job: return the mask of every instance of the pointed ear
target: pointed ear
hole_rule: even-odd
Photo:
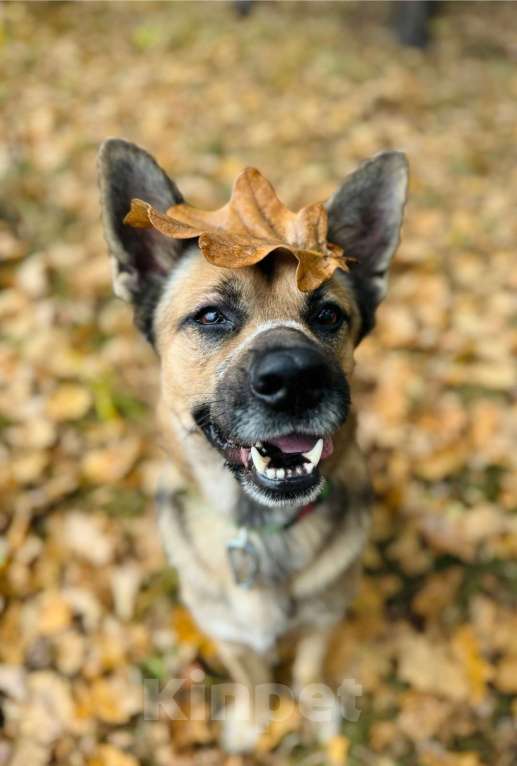
[[[378,155],[361,165],[357,170],[347,177],[342,185],[326,204],[329,217],[328,241],[341,245],[346,255],[354,259],[350,263],[350,276],[355,287],[363,317],[363,336],[373,327],[375,309],[386,293],[389,263],[399,243],[401,226],[408,185],[408,163],[405,154],[390,150]]]
[[[183,198],[176,186],[148,153],[136,145],[121,139],[108,139],[101,145],[98,155],[98,173],[105,238],[113,261],[113,279],[114,291],[117,296],[134,304],[136,324],[148,335],[150,295],[157,299],[160,285],[185,246],[182,242],[168,238],[153,229],[137,229],[123,223],[123,219],[130,208],[131,199],[136,197],[150,203],[161,212],[165,212],[170,206],[182,202]],[[142,316],[142,306],[146,307],[145,316]]]

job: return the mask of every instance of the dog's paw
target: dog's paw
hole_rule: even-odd
[[[256,745],[267,725],[267,718],[260,719],[252,715],[249,706],[236,703],[227,706],[224,712],[221,729],[220,742],[221,746],[226,753],[244,753],[252,751]]]
[[[298,696],[298,702],[303,724],[304,733],[311,741],[315,739],[321,744],[325,744],[340,733],[343,716],[340,701],[328,686],[314,684],[310,687],[306,687]]]

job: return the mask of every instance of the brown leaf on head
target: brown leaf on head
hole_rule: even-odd
[[[347,272],[347,261],[342,248],[327,241],[328,220],[324,203],[316,203],[306,206],[296,213],[288,209],[278,198],[271,184],[255,168],[246,168],[235,181],[230,201],[220,209],[213,211],[199,210],[183,203],[171,207],[164,213],[157,212],[150,204],[133,198],[130,210],[123,222],[137,228],[154,228],[165,236],[180,239],[199,237],[199,247],[207,260],[218,267],[237,268],[255,265],[275,250],[292,253],[298,261],[296,276],[298,289],[304,292],[312,291],[329,279],[337,268]]]

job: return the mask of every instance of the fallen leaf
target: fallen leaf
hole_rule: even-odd
[[[55,637],[54,643],[55,649],[55,659],[58,670],[65,676],[72,676],[79,672],[83,665],[84,659],[86,652],[86,643],[84,637],[78,631],[69,630]]]
[[[143,695],[139,684],[130,682],[122,676],[114,676],[110,678],[99,678],[93,681],[82,700],[84,714],[95,717],[105,723],[118,725],[128,722],[132,716],[141,711],[143,702]]]
[[[38,480],[45,469],[48,465],[49,459],[49,455],[44,450],[30,450],[14,457],[11,462],[11,469],[12,475],[16,482],[22,485],[26,485],[31,484]]]
[[[413,742],[421,742],[434,737],[451,714],[451,707],[443,700],[439,699],[432,695],[413,691],[409,691],[401,698],[401,707],[398,720],[401,729]]]
[[[47,414],[52,420],[57,421],[77,420],[85,416],[90,407],[92,400],[90,392],[84,386],[69,383],[60,385],[49,398],[47,402]]]
[[[85,477],[96,484],[105,484],[110,485],[124,477],[132,467],[140,451],[140,441],[136,438],[128,437],[111,446],[92,450],[82,459],[82,469]]]
[[[106,525],[100,517],[78,511],[69,511],[64,519],[62,537],[63,546],[70,552],[97,566],[107,565],[113,557],[113,541],[108,532]]]
[[[278,706],[272,713],[272,717],[266,729],[261,736],[256,746],[256,753],[267,753],[273,750],[289,732],[296,731],[300,725],[301,715],[295,701],[288,697],[280,696],[278,700]]]
[[[69,604],[61,594],[56,592],[48,591],[42,595],[38,606],[37,627],[38,632],[44,636],[50,636],[64,630],[69,627],[72,619],[72,612]]]
[[[298,261],[296,276],[298,288],[304,292],[312,291],[329,279],[337,268],[348,271],[346,259],[340,246],[327,242],[328,217],[323,203],[308,205],[295,214],[283,205],[269,182],[255,168],[246,168],[237,178],[234,184],[230,201],[217,211],[198,210],[183,203],[169,208],[165,214],[158,212],[150,204],[138,199],[133,199],[129,213],[124,217],[124,223],[137,228],[153,227],[165,236],[181,239],[199,237],[199,246],[206,259],[214,265],[227,268],[238,268],[254,265],[276,250],[291,252]]]
[[[418,614],[432,620],[438,619],[448,607],[454,605],[456,596],[457,589],[460,584],[462,577],[462,572],[460,568],[452,567],[445,571],[431,574],[425,581],[422,587],[415,596],[412,603],[414,611]]]
[[[178,606],[173,609],[171,620],[171,626],[180,642],[194,647],[203,655],[209,658],[215,654],[215,647],[212,641],[202,633],[186,608]]]
[[[399,677],[411,685],[415,690],[432,694],[436,694],[451,700],[465,700],[469,699],[470,689],[463,664],[451,652],[448,646],[425,635],[419,635],[415,633],[406,632],[398,642]]]
[[[98,747],[93,757],[88,760],[88,766],[139,766],[139,762],[136,758],[129,754],[124,752],[110,744],[105,744]]]
[[[326,745],[326,753],[329,766],[346,766],[351,741],[342,735],[336,735],[329,740]]]

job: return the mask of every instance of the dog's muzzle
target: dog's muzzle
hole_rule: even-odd
[[[348,384],[336,358],[323,346],[298,329],[283,326],[270,329],[259,334],[226,368],[221,376],[213,405],[199,409],[194,416],[203,429],[208,439],[225,454],[228,464],[249,494],[267,505],[307,502],[316,496],[323,485],[320,465],[333,451],[332,435],[345,421],[350,405]]]

